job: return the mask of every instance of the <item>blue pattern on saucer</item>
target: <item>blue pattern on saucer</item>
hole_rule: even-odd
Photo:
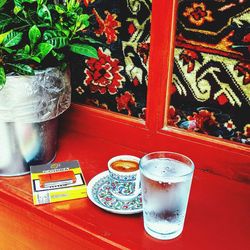
[[[128,201],[124,201],[120,200],[115,197],[114,197],[110,191],[111,185],[109,177],[109,173],[110,172],[106,171],[99,174],[92,179],[88,184],[88,196],[93,203],[107,211],[120,214],[131,214],[138,213],[142,212],[142,198],[140,193],[137,197]]]

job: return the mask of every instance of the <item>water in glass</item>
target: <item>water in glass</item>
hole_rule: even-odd
[[[170,239],[178,236],[182,231],[185,217],[192,177],[192,171],[190,171],[190,167],[183,163],[174,159],[164,158],[156,158],[145,162],[141,170],[142,195],[143,197],[143,208],[144,226],[146,231],[155,238],[164,239]]]

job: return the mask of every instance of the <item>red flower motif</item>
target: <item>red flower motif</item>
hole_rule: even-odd
[[[181,118],[179,115],[177,115],[175,107],[171,105],[170,107],[169,105],[168,116],[168,125],[173,126],[175,126],[176,127],[178,122],[182,119]]]
[[[226,95],[225,94],[221,94],[217,99],[217,100],[220,105],[226,105],[224,104],[228,103],[229,100],[228,99]]]
[[[250,54],[250,33],[249,33],[243,37],[242,41],[245,43],[247,44],[245,45],[247,48]]]
[[[197,113],[195,112],[194,111],[193,116],[189,116],[186,118],[190,121],[194,121],[196,126],[196,128],[194,130],[198,129],[202,131],[204,131],[206,130],[205,127],[209,127],[217,124],[216,119],[213,112],[211,112],[207,110],[201,110]]]
[[[138,86],[140,83],[138,78],[136,77],[135,77],[132,82],[134,86]]]
[[[177,90],[177,89],[174,83],[172,82],[171,86],[170,87],[170,94],[173,95]]]
[[[132,36],[136,30],[136,28],[133,23],[129,23],[131,24],[128,26],[128,33]]]
[[[92,3],[96,1],[94,0],[83,0],[84,5],[87,7],[88,7],[89,3]]]
[[[191,51],[193,50],[184,49],[182,53],[180,55],[180,61],[182,58],[183,62],[183,65],[188,65],[187,69],[187,73],[189,73],[193,71],[194,69],[196,59],[197,61],[201,61],[199,60],[201,59],[197,52]]]
[[[113,42],[117,41],[117,36],[118,32],[116,29],[122,26],[120,22],[116,20],[117,16],[116,14],[112,14],[108,11],[107,10],[105,11],[104,12],[106,16],[105,20],[102,19],[95,9],[93,9],[93,12],[99,25],[99,29],[95,31],[96,35],[99,36],[104,34],[106,36],[107,40],[107,44],[111,44]]]
[[[143,42],[138,44],[137,52],[139,53],[140,57],[142,57],[143,61],[143,62],[146,66],[149,56],[149,52],[150,44],[146,42]]]
[[[195,26],[200,26],[204,24],[205,22],[206,21],[211,22],[214,20],[212,16],[212,12],[210,10],[206,10],[206,5],[203,3],[194,3],[196,2],[192,3],[192,7],[187,7],[183,13],[184,16],[189,18],[188,19],[191,23],[197,25]]]
[[[125,93],[120,95],[120,97],[116,97],[117,106],[117,110],[119,111],[123,110],[127,110],[128,111],[128,115],[131,115],[132,112],[131,111],[130,106],[133,105],[135,106],[136,104],[134,96],[129,92],[127,90]]]
[[[238,63],[234,68],[234,70],[238,70],[239,74],[240,75],[244,75],[243,82],[244,85],[246,85],[250,83],[250,64],[248,63]]]
[[[249,33],[243,37],[242,41],[246,43],[250,43],[250,33]]]
[[[111,94],[117,94],[117,88],[122,88],[122,82],[126,79],[119,73],[124,68],[121,66],[119,66],[119,60],[110,56],[111,53],[109,49],[106,49],[104,52],[100,47],[98,50],[98,59],[92,58],[87,59],[86,62],[87,66],[84,71],[86,77],[84,80],[84,85],[89,86],[92,93],[99,92],[104,95],[107,91]]]

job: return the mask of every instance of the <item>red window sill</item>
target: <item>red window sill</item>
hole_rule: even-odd
[[[148,236],[144,230],[142,214],[128,216],[112,214],[102,210],[96,206],[87,198],[51,204],[39,206],[34,206],[32,201],[30,175],[12,178],[0,178],[0,249],[7,249],[63,249],[186,249],[246,249],[250,242],[249,237],[249,231],[250,219],[249,215],[250,207],[249,199],[250,195],[250,185],[231,180],[202,171],[197,168],[195,172],[183,234],[177,238],[169,241],[159,241]],[[145,153],[94,137],[65,130],[60,136],[58,153],[55,161],[63,161],[77,159],[79,160],[87,182],[93,177],[107,168],[107,160],[113,156],[120,154],[130,154],[141,156]]]

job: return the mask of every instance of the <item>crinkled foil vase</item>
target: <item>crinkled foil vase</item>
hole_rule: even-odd
[[[71,101],[71,96],[70,75],[68,71],[62,72],[56,68],[49,68],[42,71],[36,71],[35,76],[7,76],[7,80],[5,86],[0,91],[0,121],[7,122],[23,122],[28,123],[41,122],[53,119],[69,108]]]
[[[0,91],[0,176],[16,176],[26,174],[30,172],[30,166],[35,165],[44,164],[52,161],[56,155],[57,143],[57,132],[58,116],[66,110],[70,106],[71,98],[70,76],[69,71],[63,73],[58,68],[50,68],[43,71],[37,71],[35,76],[8,76],[6,84]]]

